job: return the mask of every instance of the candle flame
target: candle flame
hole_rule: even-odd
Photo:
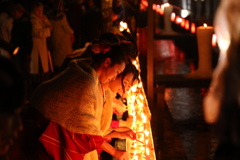
[[[176,24],[180,24],[182,21],[182,17],[181,19],[178,15],[175,20]]]
[[[207,27],[207,24],[205,23],[202,25],[205,27]]]
[[[185,29],[188,30],[189,30],[189,22],[190,21],[186,20],[185,25]]]
[[[128,142],[129,146],[127,146],[127,150],[129,150],[131,154],[131,160],[156,160],[154,152],[155,151],[149,148],[153,148],[153,139],[151,134],[151,130],[150,123],[148,123],[151,114],[148,108],[148,104],[144,93],[143,85],[141,79],[139,75],[140,82],[132,86],[126,96],[127,97],[128,107],[129,117],[132,121],[132,125],[131,128],[136,134],[136,140],[127,139],[127,144]],[[134,61],[133,62],[133,63],[138,69],[139,65],[138,59]],[[160,7],[158,6],[154,6],[154,9],[158,9]]]
[[[217,46],[217,35],[215,34],[213,34],[212,39],[212,46],[215,47]]]
[[[180,25],[182,26],[180,27],[184,27],[185,25],[185,19],[182,19],[182,21]]]
[[[195,23],[192,23],[191,28],[191,33],[195,33],[196,32],[196,28]]]
[[[120,23],[120,27],[119,30],[121,31],[129,29],[128,28],[127,23],[122,21]]]
[[[171,14],[171,21],[175,21],[176,14],[173,12]]]
[[[165,3],[162,5],[165,9],[165,7],[169,7],[171,5],[169,3]]]

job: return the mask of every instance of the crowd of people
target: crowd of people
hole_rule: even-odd
[[[50,159],[61,160],[73,159],[88,160],[107,159],[105,153],[120,160],[130,160],[129,152],[116,149],[109,143],[114,138],[125,138],[136,139],[136,133],[131,130],[131,120],[119,121],[113,118],[115,114],[124,114],[126,106],[125,94],[130,88],[139,81],[139,72],[131,62],[139,56],[135,39],[125,32],[118,34],[112,32],[101,34],[95,24],[100,22],[95,20],[92,27],[92,21],[87,22],[91,29],[86,39],[81,28],[84,24],[77,23],[75,15],[81,15],[85,19],[84,13],[91,13],[89,17],[95,17],[99,11],[92,0],[86,1],[78,0],[70,7],[72,12],[67,14],[62,3],[50,3],[32,2],[30,6],[24,6],[19,3],[14,3],[6,7],[6,11],[0,14],[1,40],[20,47],[18,53],[14,55],[3,47],[1,48],[0,65],[0,159],[4,160],[8,159],[15,160],[46,160]],[[224,60],[220,61],[214,74],[210,92],[204,100],[204,109],[206,122],[216,124],[219,145],[215,153],[215,160],[239,159],[240,142],[239,121],[239,95],[238,91],[239,75],[239,42],[240,28],[236,20],[239,16],[240,3],[236,0],[222,0],[215,18],[215,30],[218,37],[218,43]],[[114,12],[122,14],[120,5]]]
[[[22,69],[31,86],[28,91],[31,91],[42,82],[51,78],[60,72],[63,63],[66,56],[71,55],[74,51],[85,47],[85,45],[100,37],[104,33],[100,32],[102,27],[101,22],[101,14],[99,4],[99,2],[92,0],[77,0],[73,1],[53,0],[45,1],[41,0],[37,1],[20,1],[23,3],[18,3],[11,0],[4,2],[3,1],[0,16],[0,38],[5,41],[10,43],[15,46],[18,46],[20,49],[17,55],[12,55],[3,49],[0,49],[1,56],[12,58]],[[112,14],[116,17],[121,17],[122,21],[125,18],[119,13],[113,11]],[[113,26],[117,26],[120,21],[113,18],[112,20]],[[121,13],[125,12],[122,2],[118,2],[118,6],[121,6]]]
[[[85,1],[80,1],[68,6],[69,12],[65,10],[63,1],[50,1],[46,3],[35,1],[28,6],[18,3],[12,3],[6,7],[5,11],[0,14],[1,40],[20,48],[17,54],[13,54],[5,48],[1,48],[1,71],[1,93],[1,123],[2,129],[6,128],[6,133],[1,134],[1,146],[0,151],[1,159],[35,159],[77,159],[92,160],[101,159],[101,153],[105,152],[121,160],[127,160],[131,157],[128,152],[118,150],[109,143],[112,138],[128,138],[135,139],[136,135],[131,129],[131,121],[117,121],[112,119],[113,114],[124,114],[126,107],[123,101],[125,93],[139,80],[139,72],[132,63],[138,56],[137,46],[134,38],[128,32],[110,33],[101,33],[99,26],[99,11],[93,0]],[[11,73],[7,72],[6,68],[14,69]],[[16,138],[14,145],[10,148],[13,142]],[[87,22],[84,25],[82,19]],[[4,115],[10,113],[9,117]],[[78,19],[80,14],[82,18]]]

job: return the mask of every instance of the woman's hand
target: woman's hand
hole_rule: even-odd
[[[118,159],[121,160],[129,160],[130,158],[130,154],[128,152],[124,151],[122,151],[116,150],[113,156]]]
[[[133,140],[137,139],[136,138],[136,133],[133,131],[129,129],[129,130],[123,132],[119,132],[115,131],[103,137],[106,139],[115,138],[120,138],[124,139],[125,138],[129,138]]]
[[[136,133],[134,131],[130,130],[124,132],[120,132],[121,137],[119,138],[129,138],[133,140],[137,139],[136,138]]]

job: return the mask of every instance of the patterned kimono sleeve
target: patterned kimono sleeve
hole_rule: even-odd
[[[39,140],[46,150],[51,157],[56,160],[69,160],[74,159],[83,160],[85,154],[96,149],[100,147],[104,141],[104,138],[100,136],[83,134],[74,133],[67,130],[56,123],[51,121],[48,126],[44,132],[40,137]]]

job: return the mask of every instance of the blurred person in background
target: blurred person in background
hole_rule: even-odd
[[[62,65],[64,60],[68,55],[72,54],[73,50],[72,44],[73,44],[72,38],[74,37],[74,32],[72,28],[70,26],[67,19],[66,15],[64,11],[64,6],[63,1],[58,1],[54,2],[53,7],[50,11],[49,10],[47,15],[52,26],[52,31],[50,39],[51,47],[51,52],[54,69],[55,74],[57,74],[60,72],[60,68]]]
[[[216,34],[218,38],[218,43],[220,51],[220,58],[217,67],[214,71],[213,77],[210,89],[204,100],[204,107],[205,119],[207,123],[214,125],[217,138],[218,145],[214,156],[214,160],[239,160],[240,158],[240,91],[240,62],[239,64],[240,56],[240,18],[240,4],[238,0],[222,0],[217,10],[216,15],[214,21],[214,26]]]
[[[4,40],[4,41],[9,43],[11,38],[11,33],[13,22],[13,18],[10,13],[9,11],[9,7],[10,5],[11,4],[7,3],[4,5],[4,9],[0,15],[0,39]],[[10,58],[11,56],[11,54],[7,51],[1,48],[0,49],[0,56],[7,57],[5,58]]]
[[[51,55],[48,49],[47,44],[47,38],[51,36],[52,25],[51,24],[48,19],[43,13],[43,4],[40,2],[35,2],[32,4],[32,8],[30,18],[32,25],[32,35],[33,45],[31,53],[30,69],[30,73],[32,78],[32,88],[34,91],[34,88],[44,81],[50,79],[53,71],[52,60]]]
[[[20,113],[25,100],[25,84],[23,78],[15,64],[11,61],[10,60],[3,57],[0,57],[0,159],[3,160],[8,159],[8,155],[7,154],[10,148],[14,143],[14,142],[18,137],[19,132],[23,129],[22,122],[20,117]]]
[[[19,47],[19,49],[16,55],[11,56],[12,59],[16,65],[21,68],[23,76],[26,81],[27,84],[30,84],[31,81],[30,76],[30,65],[32,45],[32,26],[28,12],[25,9],[20,3],[13,3],[10,7],[10,13],[13,18],[13,24],[11,32],[11,36],[10,43],[15,46]],[[30,94],[30,85],[28,85],[27,87],[28,93],[26,94]]]

